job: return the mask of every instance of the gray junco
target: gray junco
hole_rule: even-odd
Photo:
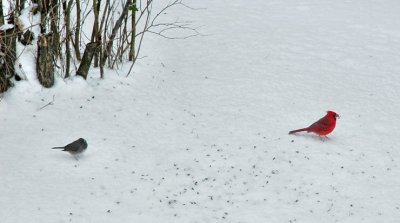
[[[88,145],[85,139],[81,138],[79,138],[79,139],[63,147],[55,147],[51,149],[64,149],[61,151],[66,151],[75,156],[76,155],[83,153],[87,148]]]

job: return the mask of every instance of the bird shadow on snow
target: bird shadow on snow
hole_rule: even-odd
[[[84,155],[78,155],[80,156],[75,155],[71,155],[65,152],[58,154],[53,154],[53,158],[54,157],[58,160],[56,161],[64,162],[69,161],[74,162],[78,164],[79,162],[84,160],[86,159]]]
[[[336,141],[333,139],[335,139],[334,137],[320,136],[315,135],[311,134],[301,134],[295,133],[297,134],[293,134],[293,136],[305,138],[312,139],[316,141],[323,142]]]

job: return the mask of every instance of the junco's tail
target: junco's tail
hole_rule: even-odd
[[[51,149],[64,149],[64,147],[54,147]]]

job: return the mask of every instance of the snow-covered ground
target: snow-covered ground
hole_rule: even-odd
[[[396,0],[256,0],[252,1],[236,0],[203,1],[187,0],[187,4],[200,10],[176,8],[168,16],[195,21],[204,36],[181,40],[168,40],[147,36],[141,60],[127,79],[125,67],[118,71],[119,76],[110,70],[104,80],[99,80],[98,70],[93,70],[87,82],[77,78],[65,81],[58,79],[55,88],[44,89],[31,82],[20,82],[0,98],[0,221],[8,223],[23,222],[175,222],[353,222],[400,222],[400,145],[399,141],[400,109],[400,2]],[[324,141],[310,134],[287,135],[289,130],[307,126],[324,115],[326,110],[333,110],[341,115],[334,132]],[[89,148],[78,161],[66,153],[50,148],[67,144],[80,137],[86,138]]]

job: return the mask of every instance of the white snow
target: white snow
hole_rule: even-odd
[[[201,1],[189,0],[185,3],[200,10],[174,9],[165,17],[187,19],[195,22],[203,36],[180,40],[168,40],[149,35],[145,37],[143,56],[129,77],[125,77],[129,64],[117,71],[107,71],[104,81],[99,79],[99,70],[93,69],[87,82],[77,77],[67,80],[57,79],[56,86],[50,89],[41,88],[35,81],[21,81],[0,98],[0,196],[0,222],[183,222],[400,222],[400,169],[399,164],[400,84],[400,2],[393,0],[340,0],[336,1],[316,0],[237,0]],[[324,141],[311,134],[287,135],[288,131],[309,125],[324,115],[326,110],[333,110],[341,115],[334,132]],[[67,144],[81,137],[87,140],[89,147],[77,162],[70,154],[50,149]]]

